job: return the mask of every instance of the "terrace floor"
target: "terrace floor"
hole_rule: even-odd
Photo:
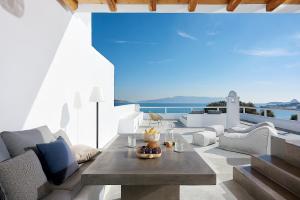
[[[181,186],[181,199],[185,200],[254,200],[244,189],[232,180],[232,172],[234,166],[241,165],[250,164],[250,156],[248,155],[231,152],[223,150],[217,148],[218,144],[219,143],[205,147],[201,147],[193,145],[195,150],[210,166],[217,174],[217,185],[211,186]],[[192,134],[200,130],[202,128],[188,128],[184,127],[181,123],[175,120],[164,120],[162,125],[159,129],[161,133],[166,133],[168,129],[173,128],[174,133],[182,134],[185,139],[190,143],[192,142]],[[106,200],[116,200],[120,199],[121,195],[120,186],[112,186],[109,191]],[[279,131],[280,137],[291,139],[299,139],[300,141],[300,136],[282,131]],[[137,133],[143,133],[145,129],[151,126],[157,126],[157,124],[153,124],[149,125],[149,121],[145,120],[142,126],[141,125]],[[249,123],[243,122],[243,126],[249,126]]]

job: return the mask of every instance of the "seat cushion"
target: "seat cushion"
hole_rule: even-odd
[[[41,154],[47,166],[48,172],[47,176],[53,183],[58,185],[62,183],[77,170],[79,169],[79,166],[75,158],[75,157],[67,143],[66,143],[62,137],[59,137],[56,141],[48,143],[42,144],[37,144],[36,146],[38,150]]]
[[[0,162],[4,161],[5,160],[10,159],[10,155],[5,144],[2,139],[0,135]]]
[[[71,176],[65,180],[62,184],[58,185],[50,184],[51,191],[52,190],[62,190],[69,191],[72,198],[76,196],[79,193],[83,186],[81,182],[81,176],[84,171],[93,161],[90,161],[80,165],[79,170],[78,170]]]
[[[195,133],[193,135],[193,144],[201,146],[208,146],[208,145],[216,143],[216,132],[210,131],[205,131],[201,132]]]
[[[73,198],[70,193],[69,191],[61,190],[57,190],[50,193],[50,194],[43,198],[41,199],[44,200],[72,200]]]
[[[52,141],[55,141],[55,138],[47,126],[37,128],[28,130],[21,131],[11,132],[6,131],[1,134],[3,140],[11,156],[14,157],[19,155],[25,153],[25,148],[34,146],[37,144],[44,143],[48,143]]]
[[[0,177],[1,177],[0,181],[6,196],[10,200],[29,200],[38,199],[46,195],[49,191],[47,185],[47,179],[43,171],[40,163],[37,157],[33,151],[28,151],[23,154],[9,160],[0,163]]]

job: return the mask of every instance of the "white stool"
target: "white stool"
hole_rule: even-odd
[[[201,146],[208,146],[208,145],[216,143],[216,132],[210,131],[205,130],[205,131],[200,132],[196,133],[193,134],[193,144]]]
[[[218,137],[222,135],[224,135],[224,126],[222,125],[213,125],[211,126],[205,127],[205,130],[211,131],[216,133],[217,138]]]

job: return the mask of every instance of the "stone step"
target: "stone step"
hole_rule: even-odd
[[[233,177],[234,181],[235,181],[243,187],[244,187],[246,191],[256,199],[261,200],[299,200],[299,198],[284,188],[272,181],[255,170],[250,167],[252,166],[237,166],[239,167],[234,167],[233,172]]]
[[[275,156],[284,160],[292,165],[296,166],[296,167],[300,168],[300,141],[294,140],[286,140],[283,138],[273,136],[271,139],[271,155]]]
[[[294,194],[300,198],[300,168],[298,168],[275,156],[265,155],[261,156],[252,156],[251,161],[251,167],[268,178],[280,185]]]

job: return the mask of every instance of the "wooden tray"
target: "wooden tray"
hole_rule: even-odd
[[[161,157],[162,153],[158,154],[141,154],[137,152],[136,153],[137,157],[143,159],[153,159]]]

